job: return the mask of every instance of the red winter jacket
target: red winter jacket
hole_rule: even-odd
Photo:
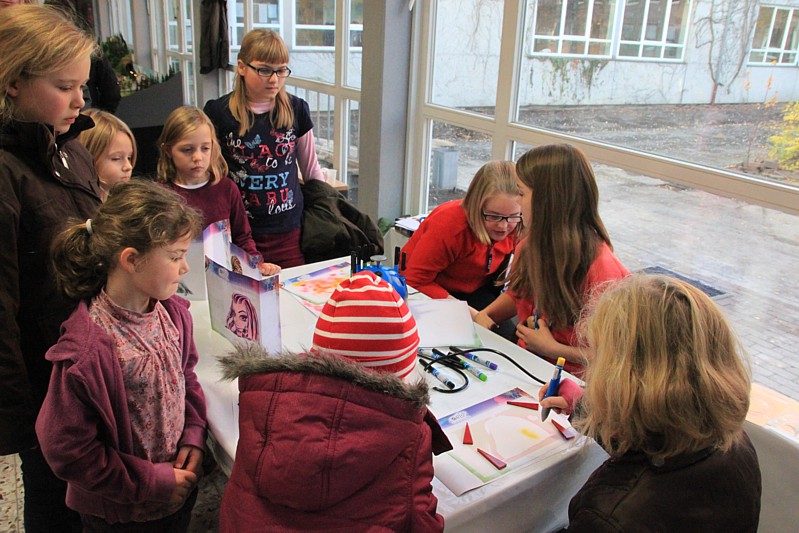
[[[295,355],[265,356],[254,346],[222,360],[227,378],[239,377],[239,440],[233,469],[222,500],[220,523],[221,532],[442,532],[445,520],[436,513],[437,501],[431,488],[433,441],[449,450],[449,444],[432,415],[426,410],[427,386],[422,383],[410,386],[389,375],[370,372],[340,357]]]

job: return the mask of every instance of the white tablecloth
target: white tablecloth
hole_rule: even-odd
[[[566,513],[569,500],[582,485],[590,473],[606,459],[605,453],[591,441],[529,465],[461,496],[456,496],[437,479],[433,481],[434,492],[439,500],[438,512],[445,517],[447,531],[462,533],[553,531],[567,524]],[[216,358],[231,351],[233,346],[220,335],[211,330],[207,301],[194,301],[191,308],[194,319],[195,341],[201,357],[196,371],[205,391],[209,425],[213,450],[219,464],[229,474],[231,469],[238,439],[238,391],[236,382],[220,382]],[[486,382],[473,380],[464,392],[452,394],[442,394],[431,390],[431,410],[438,418],[518,387],[535,394],[540,386],[507,362]],[[280,294],[281,332],[284,349],[294,352],[305,351],[310,345],[316,318],[289,293],[283,290]],[[552,373],[551,365],[512,343],[478,326],[482,342],[511,356],[529,371],[542,379],[548,379]],[[337,260],[283,270],[280,279],[286,279],[342,261]],[[431,386],[440,384],[427,374]]]

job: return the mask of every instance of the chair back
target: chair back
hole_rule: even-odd
[[[745,421],[745,429],[757,451],[762,479],[762,493],[759,531],[766,532],[797,531],[799,527],[799,444],[767,428]]]

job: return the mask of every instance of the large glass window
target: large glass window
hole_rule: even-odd
[[[153,16],[150,21],[150,32],[153,48],[152,53],[153,69],[161,76],[179,73],[182,78],[183,94],[183,102],[189,105],[196,105],[197,99],[197,91],[196,74],[194,65],[193,26],[193,6],[191,0],[170,0],[166,2],[159,2],[151,1],[149,5]]]
[[[234,2],[230,2],[228,6],[228,17],[230,29],[229,33],[230,51],[230,63],[235,66],[244,35],[251,29],[258,28],[270,29],[281,33],[282,17],[282,0],[238,0]]]
[[[350,0],[349,5],[349,41],[345,43],[348,59],[346,64],[345,81],[345,85],[360,89],[361,85],[362,56],[363,34],[363,0]]]
[[[178,51],[180,50],[180,39],[178,33],[178,29],[181,25],[180,14],[180,4],[178,0],[171,0],[166,3],[167,15],[166,19],[168,28],[167,35],[167,41],[169,50]]]
[[[539,0],[536,4],[534,27],[534,37],[531,42],[532,46],[531,51],[533,55],[566,55],[604,57],[610,56],[613,30],[613,20],[616,4],[616,0]]]
[[[363,27],[363,0],[352,0],[350,3],[350,19],[349,42],[349,46],[352,48],[361,48],[363,41],[362,37]]]
[[[321,165],[332,169],[335,156],[334,139],[335,98],[329,94],[294,86],[286,86],[287,91],[299,97],[308,102],[314,127],[314,134],[317,145],[317,156]]]
[[[491,139],[490,135],[467,128],[432,120],[430,147],[431,145],[429,170],[430,176],[428,191],[428,210],[451,199],[462,198],[476,172],[483,164],[491,159]]]
[[[112,35],[121,34],[127,43],[134,43],[134,36],[132,26],[132,17],[130,0],[111,0],[109,3],[109,15]],[[92,20],[92,25],[96,24],[96,21]]]
[[[799,99],[799,77],[794,70],[747,63],[753,33],[756,43],[780,43],[782,62],[793,45],[799,0],[790,0],[793,7],[761,7],[759,13],[753,1],[715,0],[712,6],[687,0],[527,0],[521,4],[480,0],[437,0],[425,5],[419,24],[434,33],[422,40],[413,130],[425,133],[411,140],[421,145],[422,154],[412,156],[410,175],[421,175],[419,185],[409,187],[406,211],[424,211],[439,201],[441,176],[453,176],[442,168],[458,168],[455,188],[464,194],[469,172],[462,171],[464,154],[476,150],[493,159],[511,159],[515,146],[567,141],[581,145],[592,157],[654,177],[673,179],[713,191],[731,190],[753,202],[783,206],[796,205],[797,197],[778,192],[797,189],[799,178],[791,169],[799,158],[799,149],[788,155],[785,141],[797,127],[786,110],[788,102]],[[495,63],[486,62],[487,39],[488,35],[501,60]],[[456,166],[450,148],[442,142],[452,143],[458,150]],[[479,132],[479,142],[465,130]]]
[[[621,19],[619,57],[603,59],[576,57],[523,58],[519,66],[515,117],[518,124],[693,164],[700,164],[744,177],[774,179],[786,184],[774,161],[772,137],[780,133],[785,106],[774,99],[775,93],[787,101],[789,92],[795,92],[795,75],[779,76],[772,71],[739,68],[746,60],[746,47],[750,34],[739,30],[754,22],[753,11],[748,12],[732,0],[716,0],[714,8],[728,16],[712,18],[685,0],[629,0],[620,6]],[[790,9],[762,8],[757,28],[766,28],[785,42],[784,32],[774,30],[777,26],[792,27]],[[539,41],[539,24],[523,24],[527,30],[522,38],[526,44]],[[542,5],[554,3],[529,0],[526,15],[540,21]],[[707,56],[710,48],[712,60],[682,62],[676,65],[667,59],[679,60],[688,46],[693,57]],[[686,40],[686,30],[692,23],[697,36]],[[642,60],[630,63],[623,55]],[[563,1],[561,14],[569,7]],[[589,1],[580,4],[587,9]]]
[[[686,29],[692,3],[688,0],[638,0],[624,2],[624,8],[619,49],[619,57],[667,59],[682,60],[684,53]]]
[[[786,66],[792,66],[797,64],[797,49],[799,49],[799,10],[768,6],[760,6],[752,47],[749,58],[750,64],[768,64]]]
[[[434,42],[433,49],[433,83],[432,102],[444,106],[468,107],[471,111],[492,116],[495,110],[500,52],[503,2],[499,0],[478,1],[474,0],[441,0],[436,2]]]

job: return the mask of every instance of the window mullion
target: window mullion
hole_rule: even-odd
[[[768,38],[765,44],[766,55],[763,59],[767,61],[768,57],[768,51],[771,50],[771,43],[777,16],[778,12],[778,8],[773,8],[772,13],[771,20],[768,34]]]
[[[585,28],[584,33],[585,37],[585,41],[583,45],[583,55],[589,55],[591,42],[592,42],[592,32],[593,12],[594,0],[590,0],[586,12]]]
[[[348,47],[350,0],[337,0],[335,6],[335,52],[334,85],[336,89],[344,85],[345,68],[344,63],[349,54]],[[334,105],[333,128],[334,158],[334,166],[339,172],[340,179],[345,180],[348,164],[348,146],[344,139],[348,139],[347,132],[349,117],[345,117],[346,100],[335,90],[333,91]]]
[[[558,41],[558,54],[563,54],[563,49],[564,37],[566,29],[566,21],[568,9],[568,5],[570,0],[564,0],[561,6],[561,11],[559,27],[559,33],[557,37]]]
[[[495,117],[496,125],[492,145],[492,159],[512,159],[512,140],[508,128],[509,124],[516,119],[515,112],[517,100],[519,71],[516,66],[519,62],[522,55],[525,16],[524,3],[513,0],[505,0],[504,7],[497,88]]]
[[[792,21],[794,10],[788,10],[788,15],[786,19],[785,28],[783,34],[781,43],[778,63],[782,64],[783,55],[787,49],[787,45],[789,38]]]

